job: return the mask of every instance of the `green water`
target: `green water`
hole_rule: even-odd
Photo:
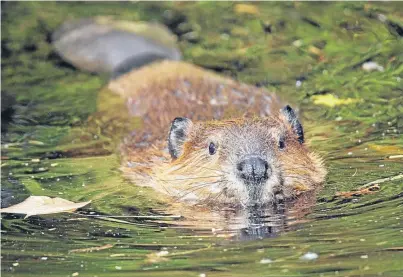
[[[2,104],[13,103],[13,108],[2,115],[2,204],[16,204],[30,195],[58,196],[75,202],[93,200],[78,214],[61,214],[24,218],[16,215],[2,215],[1,241],[2,276],[204,276],[320,276],[403,276],[403,137],[401,133],[403,129],[403,3],[292,3],[253,3],[258,9],[249,14],[236,12],[235,4],[222,2],[216,3],[68,3],[2,2]],[[221,236],[199,226],[184,228],[181,219],[158,220],[147,218],[120,218],[90,217],[91,213],[106,215],[153,215],[165,206],[149,190],[136,187],[124,179],[119,170],[119,159],[116,146],[122,134],[137,123],[120,120],[113,107],[119,106],[119,98],[106,105],[98,95],[107,82],[107,78],[80,72],[61,61],[53,51],[49,41],[51,32],[65,20],[96,15],[112,15],[117,19],[156,21],[169,25],[181,38],[179,44],[186,60],[247,83],[263,85],[301,107],[304,125],[313,148],[324,156],[329,172],[327,180],[311,213],[293,224],[289,230],[264,239],[239,240],[239,236]],[[375,180],[380,189],[374,193],[348,198],[336,197],[338,192],[355,190]],[[329,94],[343,99],[352,98],[357,102],[331,107],[314,102],[315,97]],[[365,72],[360,66],[369,59],[384,67],[383,71]],[[308,252],[316,253],[319,258],[308,261],[300,258]],[[99,251],[81,252],[73,250],[103,246]],[[303,83],[296,87],[297,80]]]

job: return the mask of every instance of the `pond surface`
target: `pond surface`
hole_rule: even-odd
[[[68,3],[2,2],[2,207],[20,202],[31,195],[58,196],[75,202],[92,200],[91,204],[74,213],[27,217],[2,214],[1,240],[2,276],[351,276],[403,276],[403,80],[403,3],[307,3],[303,2],[234,4],[230,3]],[[62,61],[54,52],[50,43],[50,35],[57,26],[68,19],[97,15],[111,15],[118,19],[156,21],[163,23],[179,36],[179,44],[185,60],[247,83],[264,86],[299,105],[310,146],[324,157],[329,172],[327,180],[311,210],[303,217],[291,214],[267,217],[264,211],[252,218],[251,230],[241,229],[245,214],[232,214],[219,223],[233,227],[229,232],[211,226],[216,217],[195,214],[190,220],[185,213],[166,215],[163,203],[154,197],[151,190],[137,187],[126,180],[119,170],[119,155],[115,148],[125,132],[137,122],[125,121],[116,113],[121,101],[104,90],[108,78],[80,72]],[[362,69],[365,62],[375,62],[378,67],[372,71]]]

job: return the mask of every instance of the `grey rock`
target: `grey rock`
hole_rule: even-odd
[[[161,59],[180,60],[182,55],[176,45],[176,37],[170,33],[166,27],[155,23],[116,21],[103,17],[98,17],[91,19],[84,19],[76,21],[64,23],[59,29],[55,31],[52,37],[53,43],[57,53],[66,61],[78,68],[84,70],[97,73],[110,73],[112,77],[116,77],[142,65]]]

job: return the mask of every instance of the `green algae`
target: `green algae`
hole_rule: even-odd
[[[403,191],[402,178],[379,183],[380,190],[375,193],[347,199],[336,197],[337,192],[354,190],[371,182],[402,174],[403,159],[390,159],[391,155],[402,155],[403,100],[402,61],[403,40],[397,28],[403,26],[402,3],[335,2],[321,3],[294,2],[278,3],[248,3],[258,8],[259,14],[235,14],[234,3],[221,2],[175,3],[125,3],[2,2],[2,92],[15,97],[14,114],[6,133],[2,132],[2,189],[13,191],[15,204],[30,195],[58,196],[74,201],[92,200],[91,206],[84,211],[113,215],[146,215],[164,207],[152,191],[130,184],[119,171],[119,159],[116,149],[123,134],[139,126],[136,119],[128,120],[120,99],[112,96],[104,87],[108,78],[77,71],[54,54],[49,41],[51,32],[65,20],[91,16],[109,15],[122,20],[154,20],[168,25],[179,37],[179,44],[187,61],[212,69],[241,81],[264,86],[299,105],[311,145],[324,156],[330,174],[313,211],[306,217],[307,221],[278,237],[254,241],[234,241],[186,229],[171,228],[152,220],[128,219],[118,222],[82,215],[34,216],[25,220],[17,216],[2,216],[2,273],[6,276],[70,276],[77,271],[80,276],[197,276],[203,273],[209,276],[377,276],[401,276],[402,245]],[[342,99],[353,98],[360,102],[332,107],[314,105],[313,95],[331,94]],[[384,71],[365,72],[361,67],[365,61],[373,61],[384,67]],[[70,250],[101,246],[112,243],[113,248],[85,253],[75,253]],[[148,255],[162,250],[170,252],[165,258],[151,262]],[[318,253],[318,260],[304,261],[299,258],[308,251]],[[193,31],[193,39],[187,39],[186,31]],[[388,21],[379,21],[379,14],[385,15]],[[261,259],[270,259],[272,263],[261,263]]]

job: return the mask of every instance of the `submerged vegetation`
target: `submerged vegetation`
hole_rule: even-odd
[[[42,2],[2,2],[2,206],[18,203],[31,195],[60,197],[76,202],[93,201],[83,214],[36,216],[25,219],[19,216],[2,215],[2,274],[8,276],[144,276],[145,272],[154,276],[246,276],[328,276],[338,274],[344,276],[401,276],[403,253],[403,177],[403,76],[403,3],[352,2],[335,2],[313,3],[304,2],[264,3],[192,2],[120,2],[116,3]],[[301,107],[304,125],[313,148],[324,156],[329,172],[327,181],[311,214],[293,225],[289,231],[277,237],[254,241],[234,241],[201,228],[169,228],[174,222],[161,222],[147,218],[140,219],[99,217],[90,217],[94,211],[98,215],[152,215],[163,207],[148,189],[136,187],[125,180],[119,171],[119,159],[116,148],[123,134],[138,125],[136,119],[128,120],[121,108],[121,98],[111,96],[106,88],[109,76],[99,76],[79,71],[63,61],[55,54],[50,42],[52,32],[65,20],[100,15],[126,20],[156,21],[166,25],[177,35],[185,60],[244,82],[268,88]],[[379,66],[365,66],[369,61]]]

